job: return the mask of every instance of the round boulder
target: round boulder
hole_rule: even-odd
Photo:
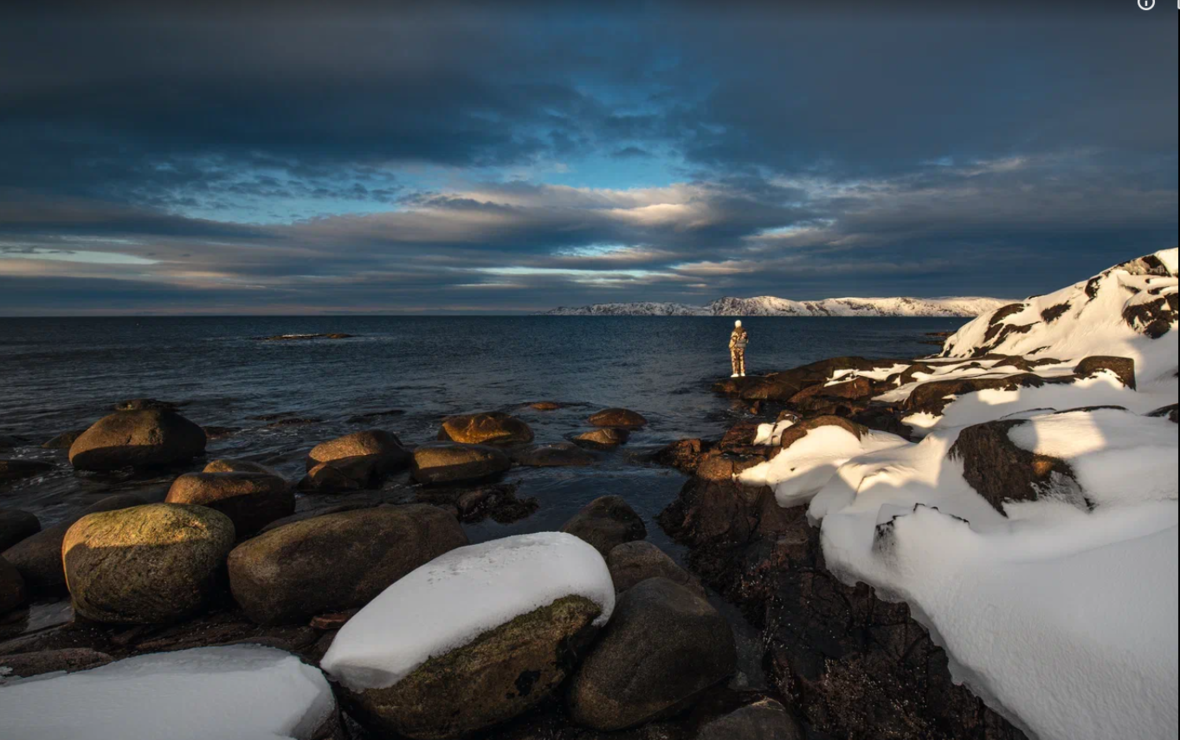
[[[27,595],[23,578],[17,569],[0,556],[0,617],[20,607],[25,603]]]
[[[592,465],[595,461],[594,457],[570,442],[559,443],[533,446],[512,451],[511,456],[512,460],[519,465],[527,467],[576,467]]]
[[[358,490],[378,484],[383,478],[406,467],[410,459],[410,454],[395,435],[381,430],[367,430],[357,432],[319,444],[311,450],[306,461],[307,477],[302,487],[317,490]]]
[[[220,511],[232,520],[239,540],[251,536],[271,521],[294,514],[295,500],[293,491],[285,480],[272,473],[250,472],[207,472],[183,474],[173,482],[165,499],[166,503],[202,505]]]
[[[687,588],[702,599],[706,597],[705,590],[698,580],[678,565],[656,545],[645,541],[634,541],[619,545],[612,549],[606,559],[616,591],[620,594],[651,578],[665,578]]]
[[[606,558],[613,549],[622,544],[646,538],[647,532],[643,520],[621,496],[607,496],[594,500],[564,525],[561,531],[574,535],[593,546]]]
[[[253,621],[262,624],[305,622],[316,615],[362,607],[402,576],[444,553],[469,542],[455,517],[439,508],[425,505],[404,505],[348,511],[311,518],[272,529],[235,547],[228,557],[230,584],[234,597]]]
[[[734,740],[738,738],[742,740],[805,740],[806,736],[798,723],[780,702],[765,698],[704,724],[699,731],[696,740]]]
[[[572,719],[579,724],[606,733],[630,728],[686,710],[702,692],[731,676],[736,671],[736,649],[732,632],[727,622],[707,601],[665,578],[650,578],[621,595],[614,615],[600,640],[576,673],[567,696]]]
[[[594,426],[603,427],[612,427],[628,429],[638,429],[647,425],[647,419],[638,413],[627,409],[619,408],[610,408],[596,413],[589,418],[589,423]]]
[[[540,401],[529,404],[529,408],[538,411],[546,412],[559,410],[564,407],[558,403],[550,401]]]
[[[613,449],[625,443],[629,437],[629,431],[623,428],[605,427],[581,434],[574,439],[574,443],[591,449],[604,450]]]
[[[33,595],[60,593],[66,584],[62,561],[62,543],[67,531],[80,517],[93,513],[111,511],[145,504],[144,500],[134,494],[117,494],[100,500],[80,513],[23,539],[3,552],[3,557],[19,570],[29,591]]]
[[[204,605],[219,587],[219,575],[235,540],[233,522],[225,515],[207,507],[162,503],[86,515],[69,528],[62,545],[62,557],[73,606],[78,615],[94,621],[119,624],[169,623],[191,614]]]
[[[415,448],[410,473],[419,483],[432,484],[470,482],[490,478],[506,471],[511,467],[511,460],[501,450],[488,446],[451,443],[432,443]]]
[[[38,533],[41,529],[40,523],[37,517],[30,512],[14,509],[0,509],[0,552],[3,552],[21,541]]]
[[[160,409],[146,409],[134,411],[120,411],[102,418],[74,441],[69,450],[70,463],[78,470],[106,471],[129,467],[159,467],[186,462],[205,452],[206,436],[202,428],[172,411]]]
[[[455,416],[444,419],[438,435],[439,441],[450,441],[468,444],[525,444],[534,440],[534,434],[528,425],[519,419],[503,412],[490,412]]]

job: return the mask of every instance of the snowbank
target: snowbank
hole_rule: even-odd
[[[780,444],[782,433],[794,425],[795,421],[791,419],[787,419],[773,424],[759,424],[753,444],[755,446],[777,446]]]
[[[282,651],[258,646],[228,646],[203,648],[129,658],[94,669],[66,675],[56,674],[14,682],[0,689],[0,736],[13,740],[211,740],[219,737],[240,740],[309,740],[330,718],[336,707],[331,688],[319,670]]]
[[[595,624],[606,625],[615,605],[614,586],[603,558],[593,547],[576,537],[562,533],[544,533],[512,537],[454,550],[417,569],[392,585],[349,621],[338,634],[320,666],[353,691],[394,686],[428,660],[473,642],[479,635],[567,596],[582,596],[601,606],[602,614]]]

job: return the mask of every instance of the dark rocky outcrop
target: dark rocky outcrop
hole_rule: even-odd
[[[799,724],[780,702],[770,699],[762,699],[704,724],[697,735],[696,740],[806,740],[806,736]]]
[[[821,383],[807,387],[789,399],[790,403],[798,405],[810,399],[819,397],[835,399],[856,400],[871,397],[874,393],[874,385],[868,378],[859,377],[852,380],[831,384]]]
[[[621,496],[605,496],[590,503],[562,527],[562,531],[578,537],[593,546],[606,558],[615,547],[625,543],[646,538],[647,531],[642,519]]]
[[[686,588],[702,598],[706,598],[706,593],[699,581],[678,565],[656,545],[645,541],[634,541],[619,545],[612,549],[606,559],[616,591],[620,594],[651,578],[665,578]]]
[[[68,673],[95,668],[114,661],[111,655],[88,648],[63,648],[59,649],[0,656],[0,678],[26,678],[51,673],[63,672]]]
[[[364,606],[392,583],[419,566],[469,541],[453,515],[433,506],[411,505],[363,509],[316,517],[272,529],[235,547],[228,558],[230,585],[234,597],[253,621],[264,624],[304,622],[316,615]]]
[[[667,579],[653,577],[633,587],[619,598],[616,610],[602,637],[575,674],[567,698],[572,719],[582,725],[605,732],[625,729],[687,710],[701,693],[732,675],[736,669],[736,650],[733,634],[727,622],[707,601]]]
[[[423,487],[417,491],[417,502],[448,508],[462,523],[478,523],[490,519],[500,524],[510,524],[527,518],[539,509],[539,504],[535,498],[517,498],[517,485],[509,484],[496,484],[474,488]]]
[[[450,441],[467,444],[526,444],[533,441],[534,434],[529,426],[519,419],[503,412],[489,412],[447,417],[443,422],[438,434],[439,441]]]
[[[626,428],[605,427],[580,434],[573,440],[575,444],[597,450],[610,450],[626,443],[629,438],[629,432]]]
[[[826,415],[810,419],[806,419],[784,430],[780,438],[780,448],[785,449],[789,448],[798,441],[806,436],[811,430],[829,426],[838,427],[850,433],[859,440],[869,431],[867,427],[839,416]]]
[[[710,444],[699,439],[687,439],[674,442],[658,451],[651,456],[650,461],[656,464],[671,467],[689,475],[695,474],[703,453],[711,448]]]
[[[0,509],[0,554],[19,542],[40,532],[42,528],[37,517],[29,512],[16,509]]]
[[[19,571],[2,557],[0,557],[0,617],[25,604],[27,596],[24,580]]]
[[[503,451],[493,447],[478,445],[466,445],[455,443],[431,443],[414,449],[410,472],[416,481],[425,484],[444,484],[480,481],[495,477],[511,468],[511,460]]]
[[[202,505],[226,514],[233,522],[238,539],[244,539],[256,533],[270,522],[293,514],[295,510],[295,495],[286,480],[256,464],[219,460],[207,466],[204,472],[180,475],[172,484],[165,499],[167,503]]]
[[[69,451],[70,462],[77,470],[106,471],[129,467],[141,468],[165,466],[186,462],[203,453],[207,438],[203,429],[172,411],[159,409],[118,411],[101,419],[75,440]]]
[[[62,560],[75,614],[90,620],[118,624],[141,624],[173,622],[192,613],[208,603],[221,584],[220,574],[235,540],[233,523],[223,514],[206,507],[164,503],[134,507],[86,515],[68,529],[62,545]]]
[[[622,429],[638,429],[647,425],[647,419],[637,412],[621,408],[609,408],[593,414],[588,421],[592,426],[601,427],[610,427]]]
[[[999,512],[1004,513],[1003,504],[1009,501],[1032,501],[1047,495],[1063,498],[1082,508],[1088,508],[1084,496],[1068,464],[1059,459],[1033,453],[1019,447],[1011,441],[1009,434],[1012,429],[1028,422],[1013,420],[1002,420],[975,425],[962,430],[948,454],[949,459],[962,461],[966,481]]]
[[[1174,403],[1173,405],[1161,408],[1151,412],[1148,416],[1156,418],[1168,418],[1173,424],[1178,423],[1178,406]]]
[[[86,515],[99,512],[111,511],[145,504],[144,499],[132,494],[117,494],[100,500],[80,513],[56,525],[47,528],[22,540],[1,554],[19,570],[30,593],[34,595],[60,593],[65,589],[65,577],[62,561],[62,545],[67,531],[77,520]]]
[[[1180,309],[1177,292],[1169,295],[1131,305],[1124,309],[1123,316],[1124,321],[1135,330],[1153,339],[1159,339],[1168,333],[1176,322]]]
[[[320,491],[343,491],[360,490],[377,485],[387,476],[407,467],[411,459],[411,453],[403,446],[396,435],[380,430],[368,430],[357,432],[319,444],[311,450],[306,461],[307,476],[300,484],[300,489]]]
[[[512,461],[519,465],[527,467],[578,467],[592,465],[596,458],[573,443],[555,443],[515,449],[509,453]]]
[[[902,406],[906,414],[926,413],[936,416],[941,416],[946,408],[956,397],[988,389],[1013,390],[1028,387],[1041,387],[1049,383],[1062,382],[1071,382],[1071,377],[1048,379],[1032,373],[1019,373],[1003,377],[983,378],[971,378],[935,381],[920,385],[915,388]]]
[[[1117,376],[1124,386],[1133,390],[1137,388],[1136,382],[1135,363],[1132,358],[1107,356],[1092,356],[1083,359],[1075,368],[1073,373],[1079,378],[1089,378],[1102,371],[1108,371]]]
[[[358,692],[345,691],[349,710],[363,718],[365,724],[395,736],[416,740],[448,740],[466,737],[520,715],[546,700],[553,690],[563,683],[576,661],[577,655],[593,634],[593,622],[602,614],[599,606],[583,597],[569,596],[485,632],[470,643],[441,656],[434,657],[392,687]]]
[[[15,459],[0,459],[0,484],[29,478],[44,474],[53,470],[54,466],[49,463],[31,460]]]
[[[841,357],[827,359],[785,371],[758,377],[727,379],[714,385],[714,391],[750,401],[757,400],[786,402],[801,391],[812,386],[826,384],[837,371],[850,369],[863,372],[892,367],[904,362],[893,360],[872,360],[861,357]]]

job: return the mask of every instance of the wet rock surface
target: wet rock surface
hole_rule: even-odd
[[[413,479],[424,484],[444,484],[480,481],[495,477],[511,468],[511,459],[501,450],[488,446],[451,443],[433,443],[420,446],[414,450],[411,468]]]
[[[438,439],[442,441],[450,441],[468,444],[526,444],[533,441],[534,434],[527,424],[517,418],[502,412],[488,412],[448,417],[444,420],[438,434]]]

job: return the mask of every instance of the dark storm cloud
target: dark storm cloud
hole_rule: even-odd
[[[0,22],[0,311],[107,310],[517,310],[600,300],[707,300],[723,293],[813,298],[840,293],[988,293],[1015,297],[1079,279],[1118,260],[1175,244],[1177,229],[1177,44],[1173,18],[1081,4],[1069,16],[996,5],[980,18],[918,8],[891,19],[850,3],[840,12],[793,12],[742,2],[724,16],[699,6],[600,11],[568,4],[500,11],[449,3],[390,14],[259,11],[207,15],[27,16]]]

